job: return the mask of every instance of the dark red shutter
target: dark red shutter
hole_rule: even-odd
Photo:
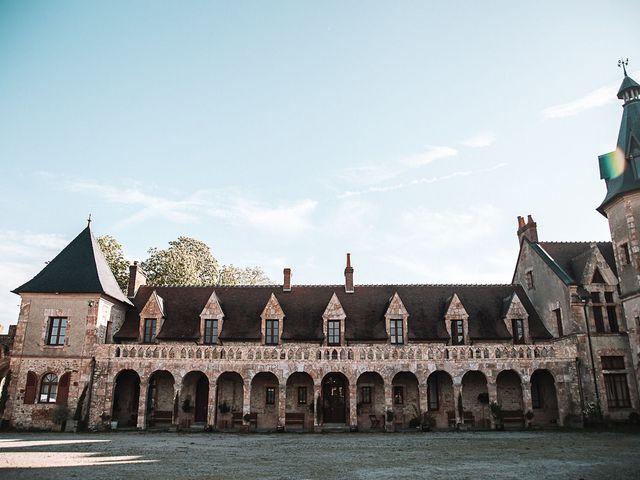
[[[70,382],[70,373],[68,372],[61,376],[58,384],[58,388],[56,402],[58,404],[67,404]]]
[[[34,372],[30,371],[27,374],[26,384],[25,389],[24,404],[31,404],[35,403],[36,396],[37,380],[37,376]]]

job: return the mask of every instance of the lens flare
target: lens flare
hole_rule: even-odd
[[[624,172],[625,166],[625,157],[623,152],[619,147],[615,151],[599,156],[600,173],[601,179],[611,179],[620,176]]]

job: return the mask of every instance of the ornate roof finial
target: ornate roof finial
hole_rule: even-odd
[[[628,76],[626,71],[626,67],[628,64],[628,58],[624,59],[619,59],[618,61],[618,65],[619,69],[621,66],[623,69],[624,75],[625,77]]]
[[[91,219],[91,213],[90,213],[87,219],[87,227],[90,227]]]

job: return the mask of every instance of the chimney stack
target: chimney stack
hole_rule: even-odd
[[[285,292],[290,292],[291,290],[291,269],[289,268],[284,268],[283,273],[284,273],[283,290]]]
[[[538,242],[537,224],[534,221],[531,215],[528,215],[526,223],[523,217],[518,216],[518,228],[517,233],[520,244],[524,241],[524,237],[525,238],[534,243]]]
[[[345,293],[354,293],[354,289],[353,274],[354,270],[351,265],[350,253],[347,253],[347,264],[344,272],[345,276]]]
[[[127,296],[132,299],[136,294],[139,287],[146,284],[146,275],[140,266],[139,266],[137,261],[134,261],[129,268],[129,279],[128,283]]]

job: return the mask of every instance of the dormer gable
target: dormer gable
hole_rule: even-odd
[[[514,293],[505,299],[506,309],[505,315],[503,319],[506,328],[509,332],[515,343],[530,343],[529,324],[529,316],[527,311],[516,292],[512,292]]]
[[[200,339],[202,343],[211,344],[217,344],[218,342],[219,334],[222,330],[224,314],[215,291],[214,290],[211,294],[200,315]]]
[[[283,327],[283,323],[285,315],[274,293],[272,293],[261,314],[261,331],[263,343],[273,345],[281,344],[281,338]]]
[[[407,343],[408,335],[408,320],[409,314],[404,305],[398,293],[395,291],[389,301],[389,305],[385,313],[385,322],[387,334],[389,339],[389,343],[401,345]]]
[[[615,274],[609,265],[596,244],[595,243],[591,245],[587,258],[579,283],[584,285],[595,284],[618,285],[618,280]]]
[[[322,316],[323,323],[324,345],[344,345],[345,341],[345,328],[346,314],[335,292],[334,292]]]
[[[146,303],[140,312],[139,341],[153,342],[158,333],[161,329],[165,318],[164,307],[164,299],[158,295],[156,290],[153,290]],[[151,320],[155,320],[152,326]]]
[[[457,293],[454,293],[447,302],[444,317],[446,329],[451,338],[451,345],[469,345],[469,331],[468,322],[469,316]]]

